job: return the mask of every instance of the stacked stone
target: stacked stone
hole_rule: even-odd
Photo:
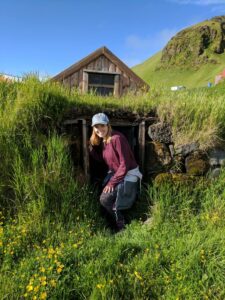
[[[168,180],[173,182],[188,181],[186,182],[192,181],[201,176],[207,176],[211,178],[217,177],[220,173],[221,167],[225,165],[225,151],[221,149],[214,149],[207,152],[200,150],[198,141],[183,145],[179,145],[175,149],[172,137],[172,132],[170,124],[160,122],[149,126],[148,131],[148,135],[151,139],[146,144],[146,173],[148,177],[155,178],[156,182],[160,183]]]

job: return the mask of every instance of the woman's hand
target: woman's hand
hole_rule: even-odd
[[[110,186],[106,185],[103,190],[103,193],[110,193],[114,191],[114,188]]]

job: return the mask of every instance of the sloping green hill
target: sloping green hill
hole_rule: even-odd
[[[141,64],[134,67],[133,70],[141,77],[145,80],[152,86],[163,86],[168,87],[176,85],[183,85],[189,88],[204,86],[206,86],[209,81],[214,84],[215,76],[225,68],[225,55],[224,51],[225,45],[225,16],[222,16],[200,23],[181,31],[169,41],[165,48]]]

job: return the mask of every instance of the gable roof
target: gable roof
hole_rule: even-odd
[[[71,75],[91,62],[96,59],[100,56],[103,55],[111,61],[122,71],[131,77],[139,84],[148,86],[148,84],[137,75],[127,66],[116,56],[110,51],[107,47],[103,46],[76,63],[66,69],[53,77],[52,80],[61,80]]]

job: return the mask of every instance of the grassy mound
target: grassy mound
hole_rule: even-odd
[[[138,207],[142,206],[144,197],[148,199],[149,206],[145,213],[153,219],[148,225],[136,219],[120,234],[112,235],[101,215],[97,196],[91,187],[78,183],[65,138],[59,135],[57,131],[65,112],[72,107],[97,111],[125,109],[145,114],[151,109],[155,109],[160,117],[172,122],[174,137],[188,139],[198,138],[204,147],[209,138],[215,142],[223,137],[224,127],[224,85],[216,89],[179,92],[175,94],[155,90],[143,95],[129,95],[119,100],[111,98],[102,98],[92,95],[81,96],[75,91],[69,91],[47,82],[42,84],[34,78],[29,78],[22,83],[0,83],[0,150],[1,155],[0,192],[0,299],[225,299],[224,272],[225,250],[224,246],[225,226],[225,206],[224,202],[225,172],[215,182],[200,182],[195,186],[189,187],[180,185],[175,187],[168,185],[154,186],[150,185],[143,188],[143,196],[139,200]]]

